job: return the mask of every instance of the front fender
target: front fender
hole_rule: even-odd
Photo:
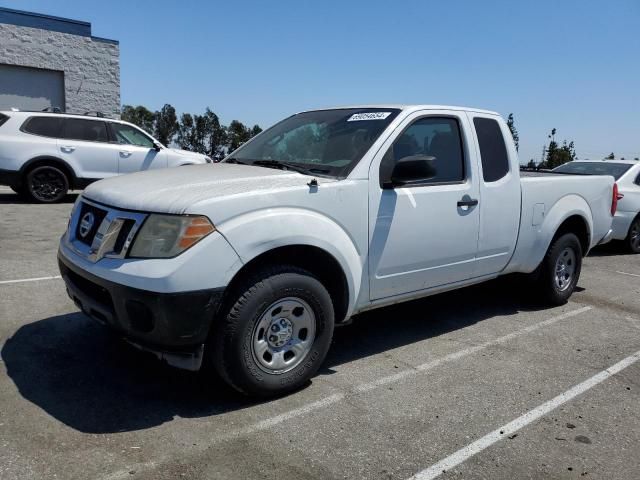
[[[349,299],[347,316],[351,315],[362,284],[362,280],[364,259],[355,242],[340,225],[328,217],[313,211],[294,208],[272,208],[252,212],[235,217],[215,227],[224,236],[235,250],[244,264],[262,254],[280,247],[296,245],[305,245],[320,248],[333,256],[341,266],[348,284]]]

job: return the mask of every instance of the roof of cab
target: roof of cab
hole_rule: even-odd
[[[597,160],[583,159],[585,160],[579,159],[581,160],[575,160],[567,163],[600,163],[604,162],[608,163],[629,164],[633,165],[640,164],[640,161],[636,160],[616,159],[605,159]]]
[[[361,104],[359,105],[350,105],[321,108],[317,108],[305,110],[298,113],[323,110],[346,109],[378,109],[383,108],[398,109],[406,111],[431,110],[443,110],[466,111],[487,114],[500,116],[500,114],[494,111],[487,110],[470,107],[440,105],[422,104]]]

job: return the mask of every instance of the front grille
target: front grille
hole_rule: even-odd
[[[75,236],[79,241],[89,246],[91,246],[100,225],[106,216],[107,215],[107,211],[90,204],[83,202],[81,206],[81,209],[76,227]],[[87,225],[91,224],[90,228],[86,231]]]

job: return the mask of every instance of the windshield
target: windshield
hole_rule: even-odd
[[[397,115],[400,110],[387,108],[361,109],[342,109],[314,111],[297,114],[282,121],[264,132],[258,137],[241,147],[225,161],[296,170],[303,173],[324,175],[333,177],[344,178],[356,165],[383,131]]]
[[[630,164],[616,163],[603,161],[601,162],[582,162],[574,161],[562,165],[554,169],[553,172],[560,173],[592,175],[608,175],[612,176],[617,180],[625,173],[628,171],[631,166]]]

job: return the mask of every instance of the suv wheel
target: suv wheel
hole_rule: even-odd
[[[293,266],[281,266],[262,270],[235,292],[231,299],[232,304],[224,316],[218,319],[210,341],[213,365],[225,381],[242,393],[260,396],[272,396],[291,391],[305,384],[316,372],[326,357],[332,339],[334,324],[333,305],[329,294],[323,285],[311,273]]]
[[[565,303],[574,291],[580,276],[582,261],[582,248],[577,236],[571,233],[567,233],[560,236],[553,241],[546,254],[541,266],[540,275],[538,279],[545,301],[553,305],[561,305]]]
[[[48,165],[37,167],[29,171],[26,177],[26,192],[31,199],[39,203],[52,203],[59,202],[67,194],[69,187],[69,180],[63,171],[56,167]]]
[[[629,230],[626,240],[627,248],[633,253],[640,253],[640,217],[637,217],[632,223]]]

